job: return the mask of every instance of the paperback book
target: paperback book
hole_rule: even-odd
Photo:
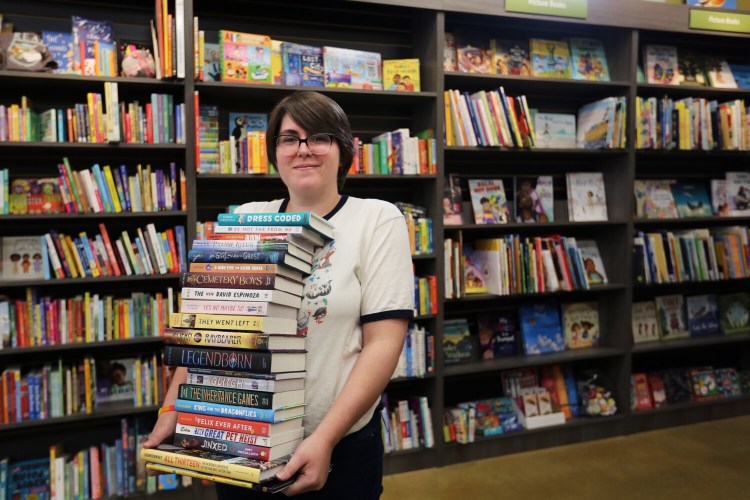
[[[414,58],[412,59],[387,59],[382,61],[383,65],[383,79],[385,90],[405,92],[418,92],[421,90],[420,75],[420,63],[419,59]]]
[[[476,224],[504,224],[508,222],[508,210],[507,201],[502,179],[469,179],[468,184],[474,216],[474,220]]]
[[[519,223],[553,222],[554,218],[553,176],[541,176],[537,177],[514,177],[515,215],[515,221]]]
[[[634,302],[631,309],[631,317],[633,339],[634,343],[650,342],[659,340],[659,332],[658,321],[656,315],[656,306],[653,300],[650,301]]]
[[[574,79],[579,80],[609,81],[610,79],[604,46],[602,40],[579,38],[570,38],[569,41],[572,64],[572,74]]]
[[[661,340],[668,340],[689,337],[689,333],[685,309],[684,299],[682,295],[671,295],[669,296],[657,296],[655,299],[660,336]]]
[[[699,337],[716,335],[721,333],[719,321],[719,312],[717,296],[713,294],[708,294],[704,295],[690,296],[686,299],[688,324],[690,335],[694,337]]]
[[[582,172],[578,173],[566,173],[568,202],[569,220],[574,222],[595,221],[604,221],[608,220],[606,196],[603,174],[600,172]]]
[[[544,113],[536,112],[533,116],[535,135],[535,147],[542,149],[565,149],[576,148],[576,116],[572,114],[554,113]]]

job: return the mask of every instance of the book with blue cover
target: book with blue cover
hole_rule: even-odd
[[[750,64],[732,64],[730,65],[735,81],[739,88],[750,89]]]
[[[569,38],[571,61],[571,66],[573,79],[580,80],[606,81],[610,81],[606,56],[602,40],[581,38]]]
[[[687,307],[688,327],[691,337],[699,337],[717,335],[721,333],[719,321],[718,302],[716,294],[704,294],[706,295],[689,296],[686,301]]]
[[[322,48],[320,47],[285,42],[281,44],[283,75],[283,84],[289,86],[320,87],[324,87],[324,77]]]
[[[58,64],[57,69],[54,70],[54,73],[73,73],[73,40],[71,32],[42,31],[42,41],[49,51],[53,58]]]
[[[561,352],[565,350],[565,339],[563,334],[558,305],[556,301],[540,301],[533,303],[525,303],[520,306],[519,313],[523,343],[526,354],[540,354],[556,352]]]
[[[452,319],[444,321],[443,332],[443,352],[445,364],[455,364],[472,361],[474,357],[474,345],[471,338],[468,322],[464,317],[459,319]]]
[[[669,185],[680,217],[708,217],[712,216],[712,208],[707,186],[701,183],[681,182],[676,182]]]

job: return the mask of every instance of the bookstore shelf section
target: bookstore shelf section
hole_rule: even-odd
[[[61,428],[82,425],[90,425],[102,421],[119,419],[125,417],[156,414],[161,405],[149,405],[147,406],[108,410],[89,414],[72,415],[63,417],[50,418],[43,420],[26,421],[12,424],[0,424],[0,436],[13,437],[16,433],[23,434],[30,432],[55,432]]]
[[[162,337],[146,337],[127,339],[122,339],[93,342],[81,342],[41,346],[26,347],[4,348],[0,351],[0,362],[11,358],[15,359],[18,357],[44,355],[50,355],[68,353],[76,353],[80,351],[96,350],[98,352],[109,350],[128,349],[138,348],[142,347],[148,349],[155,348],[159,348],[163,342]]]
[[[698,338],[676,339],[668,341],[637,344],[632,347],[632,354],[637,355],[643,353],[647,353],[685,349],[692,349],[701,348],[709,346],[730,345],[744,343],[750,341],[750,333],[744,334],[735,334],[714,336],[703,338]]]
[[[32,287],[60,287],[70,285],[93,285],[113,283],[134,283],[157,280],[167,282],[179,279],[181,274],[158,274],[154,275],[111,276],[103,276],[95,278],[69,278],[42,280],[26,281],[0,281],[0,285],[7,288]]]

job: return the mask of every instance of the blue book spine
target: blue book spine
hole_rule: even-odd
[[[77,238],[72,238],[75,246],[83,267],[85,276],[88,277],[93,277],[91,269],[83,243],[80,238],[76,237]]]
[[[196,413],[207,415],[236,418],[246,420],[251,420],[263,422],[274,423],[280,421],[275,418],[275,410],[269,410],[228,405],[216,403],[199,402],[177,399],[175,402],[175,407],[177,411]]]
[[[305,226],[310,224],[310,214],[307,212],[288,212],[284,213],[244,213],[236,214],[222,213],[218,214],[217,221],[218,225],[226,226],[229,225],[244,225],[248,226],[259,225]]]
[[[95,267],[96,260],[91,249],[90,241],[87,236],[81,235],[79,239],[89,265],[90,267],[93,263]]]
[[[180,210],[178,203],[178,189],[179,191],[177,176],[176,166],[175,162],[170,162],[170,173],[172,205],[172,210]]]
[[[101,195],[104,211],[107,213],[114,213],[114,209],[107,185],[100,167],[99,164],[94,164],[92,167],[92,171],[94,175],[94,181],[98,185],[100,194]]]
[[[115,442],[115,461],[116,459],[115,468],[116,490],[118,496],[124,496],[124,481],[122,472],[123,470],[123,445],[121,439],[117,439]]]
[[[158,270],[157,273],[150,264],[149,255],[145,251],[144,243],[141,241],[140,237],[136,236],[135,241],[136,246],[144,264],[145,274],[158,274]],[[138,258],[138,256],[135,257]]]
[[[177,247],[180,272],[187,272],[186,246],[185,231],[183,226],[179,225],[175,227],[175,235]]]
[[[126,167],[125,165],[121,165],[119,169],[122,186],[122,192],[124,199],[124,206],[127,207],[127,211],[135,211],[130,195],[130,191],[129,178]]]
[[[42,258],[43,276],[45,280],[51,279],[50,265],[49,256],[49,250],[45,239],[43,235],[41,238],[42,242],[41,246],[42,250]]]

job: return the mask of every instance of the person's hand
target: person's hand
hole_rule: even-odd
[[[285,496],[291,496],[310,491],[320,490],[326,483],[330,467],[332,448],[328,443],[316,438],[314,434],[300,442],[288,464],[275,476],[280,480],[287,480],[298,472],[298,477],[294,483],[282,492]]]
[[[147,440],[141,445],[145,448],[154,448],[173,437],[175,433],[178,413],[175,411],[169,411],[161,414]],[[154,471],[146,468],[148,475],[158,475],[158,472]]]

